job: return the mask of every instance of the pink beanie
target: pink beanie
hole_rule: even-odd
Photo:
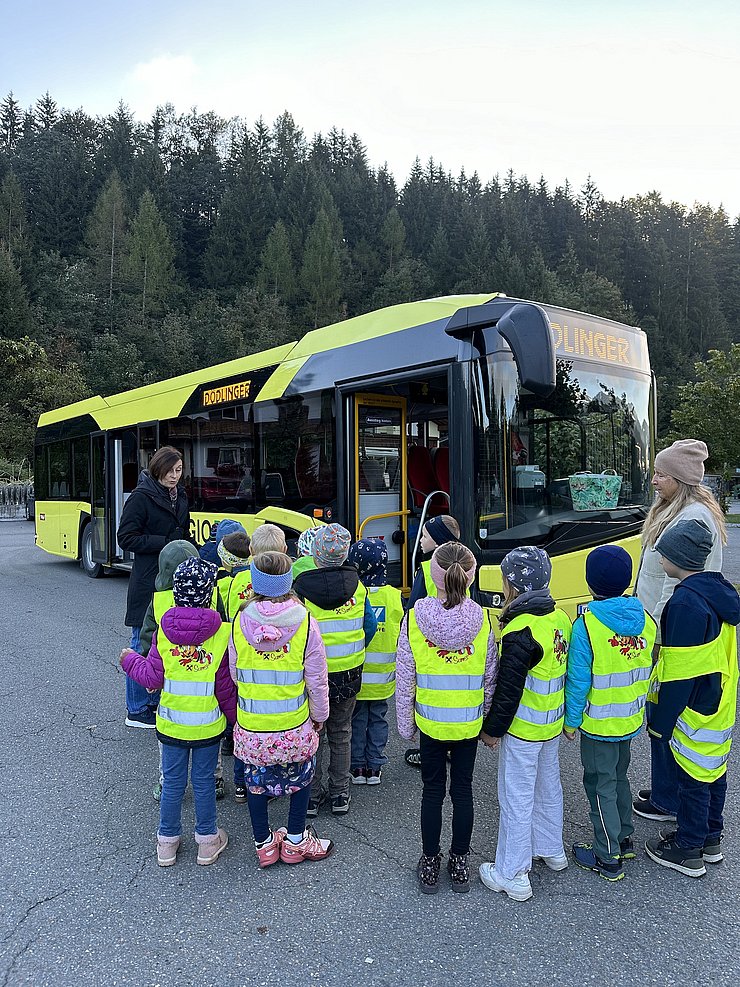
[[[694,439],[683,439],[675,442],[669,447],[658,453],[655,458],[654,468],[688,485],[695,486],[700,485],[704,477],[704,462],[708,457],[708,450],[706,445],[703,441]]]
[[[436,551],[430,562],[430,574],[435,587],[440,591],[444,592],[445,588],[445,575],[447,570],[440,565],[435,558]],[[474,560],[471,570],[466,571],[467,586],[470,587],[474,581],[477,565]]]

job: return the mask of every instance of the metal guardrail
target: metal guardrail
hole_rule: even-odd
[[[23,482],[0,484],[0,520],[23,520],[34,517],[34,491],[32,483]]]

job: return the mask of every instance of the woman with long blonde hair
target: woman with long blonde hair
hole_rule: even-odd
[[[656,498],[647,516],[642,533],[642,548],[635,593],[646,610],[655,620],[658,626],[657,646],[660,642],[661,614],[679,581],[666,575],[655,547],[660,536],[677,522],[694,519],[704,522],[712,533],[712,547],[704,569],[710,571],[722,571],[723,547],[727,542],[724,514],[710,490],[702,484],[708,451],[705,442],[693,439],[682,439],[656,455],[652,482],[656,492]],[[640,792],[633,804],[634,811],[642,817],[659,821],[672,821],[678,807],[677,784],[675,761],[667,744],[651,739],[651,788]]]

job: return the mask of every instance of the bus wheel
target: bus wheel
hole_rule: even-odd
[[[92,526],[89,522],[84,528],[82,534],[80,561],[81,567],[86,574],[91,578],[101,578],[104,574],[104,568],[101,564],[93,560]]]

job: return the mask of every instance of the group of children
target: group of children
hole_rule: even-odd
[[[657,542],[666,573],[682,580],[662,615],[662,649],[654,666],[655,623],[635,597],[625,595],[633,579],[631,558],[620,546],[599,546],[586,557],[586,578],[593,600],[574,625],[549,594],[551,560],[543,549],[528,545],[510,552],[501,563],[505,602],[496,619],[469,596],[477,566],[452,517],[428,521],[421,545],[432,557],[421,566],[406,613],[398,590],[387,585],[387,553],[382,540],[366,539],[352,545],[349,531],[334,523],[301,534],[298,561],[291,562],[281,529],[265,523],[249,538],[238,522],[222,521],[199,557],[188,543],[173,543],[163,549],[157,586],[142,634],[142,655],[127,649],[120,656],[125,671],[148,689],[160,691],[156,728],[161,750],[161,788],[157,855],[160,866],[174,865],[180,844],[182,802],[189,771],[194,792],[199,865],[215,862],[229,840],[215,820],[221,739],[232,727],[235,798],[248,804],[259,866],[324,859],[334,847],[308,824],[326,802],[335,816],[349,812],[352,785],[380,785],[388,735],[387,704],[395,692],[398,733],[409,741],[419,734],[419,748],[406,753],[410,764],[418,763],[422,774],[420,889],[431,894],[440,888],[442,811],[448,784],[452,805],[452,841],[447,864],[453,891],[469,891],[473,809],[472,782],[479,741],[498,750],[499,826],[495,861],[480,865],[482,884],[519,902],[533,896],[528,874],[537,858],[555,872],[569,866],[563,843],[563,801],[558,745],[580,731],[581,761],[594,839],[572,846],[574,862],[612,882],[624,877],[623,862],[635,857],[629,780],[630,742],[641,729],[647,702],[649,730],[668,744],[675,759],[679,804],[676,832],[664,832],[645,846],[652,860],[693,877],[705,873],[704,863],[720,862],[726,775],[738,677],[735,628],[740,620],[739,594],[717,573],[703,573],[712,537],[701,521],[678,521]],[[268,800],[289,795],[287,826],[272,830],[268,820]],[[688,638],[684,616],[689,607],[695,614]]]

